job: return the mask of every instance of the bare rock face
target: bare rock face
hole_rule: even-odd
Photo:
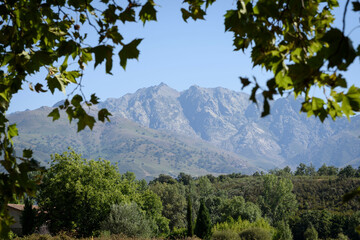
[[[175,175],[180,172],[187,172],[196,175],[212,173],[216,174],[238,172],[249,173],[256,170],[265,170],[288,165],[294,168],[300,163],[312,164],[318,168],[324,163],[341,167],[349,164],[358,167],[360,163],[360,116],[353,117],[350,122],[345,119],[340,119],[335,122],[327,120],[323,123],[313,117],[307,118],[305,113],[299,114],[302,98],[296,99],[292,96],[271,101],[271,115],[260,119],[261,107],[261,95],[258,100],[259,106],[248,101],[249,95],[222,88],[202,88],[195,85],[184,91],[179,92],[164,84],[160,85],[141,89],[132,94],[128,94],[122,97],[109,99],[99,104],[99,108],[106,108],[114,115],[109,123],[96,125],[93,131],[86,130],[77,135],[74,126],[68,128],[68,122],[64,115],[55,125],[45,116],[52,110],[48,106],[31,111],[19,112],[9,115],[10,119],[18,124],[20,135],[16,140],[20,148],[33,148],[39,159],[48,160],[51,153],[66,151],[68,146],[73,146],[87,157],[101,157],[118,163],[122,171],[133,171],[140,177],[152,177],[162,173]]]
[[[360,150],[349,150],[349,154],[336,153],[331,156],[327,153],[321,153],[323,149],[337,148],[339,141],[345,144],[341,138],[342,134],[349,134],[348,129],[355,125],[342,120],[334,122],[327,121],[323,123],[313,117],[307,118],[305,113],[300,114],[302,98],[295,100],[293,96],[277,99],[271,103],[271,114],[264,118],[260,118],[261,108],[261,99],[258,107],[249,101],[249,95],[222,88],[202,88],[198,86],[193,86],[181,93],[164,84],[160,85],[141,89],[133,94],[128,94],[118,99],[109,99],[104,102],[101,107],[107,107],[111,112],[136,122],[144,126],[204,140],[221,148],[252,159],[256,162],[266,162],[268,167],[297,166],[300,162],[309,163],[319,166],[324,163],[329,163],[341,166],[347,163],[357,164],[360,160]],[[360,143],[360,139],[350,138],[353,140],[347,143],[341,152],[346,151],[347,147],[353,149],[355,145]],[[360,136],[359,125],[356,129]]]
[[[109,99],[100,105],[107,108],[114,114],[129,119],[146,127],[157,129],[169,130],[176,133],[195,137],[196,135],[193,129],[189,125],[188,119],[185,117],[184,112],[180,103],[178,100],[180,93],[164,84],[160,84],[160,85],[148,88],[144,88],[139,90],[133,94],[128,94],[121,98],[117,99]]]

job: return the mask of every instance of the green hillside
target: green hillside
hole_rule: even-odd
[[[121,172],[132,171],[139,178],[151,179],[156,176],[163,173],[175,176],[182,171],[197,176],[211,173],[215,175],[234,172],[251,172],[256,169],[250,166],[244,159],[235,154],[221,150],[204,141],[178,135],[170,134],[165,132],[144,127],[120,117],[113,117],[110,122],[104,124],[98,123],[92,131],[88,130],[76,133],[76,123],[69,124],[67,120],[63,117],[55,123],[45,116],[52,110],[46,106],[36,110],[14,113],[9,116],[10,120],[17,123],[20,135],[14,140],[18,149],[30,148],[34,150],[35,156],[44,165],[49,165],[50,154],[65,152],[69,146],[87,158],[103,158],[117,164]]]

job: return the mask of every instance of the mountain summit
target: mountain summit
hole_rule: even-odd
[[[42,108],[33,111],[19,112],[9,115],[10,120],[18,124],[21,136],[16,140],[20,146],[33,148],[39,159],[45,161],[50,153],[65,151],[67,146],[72,146],[88,157],[102,157],[118,163],[122,171],[129,170],[136,172],[140,177],[153,177],[160,173],[165,173],[175,175],[181,171],[197,174],[243,172],[287,166],[295,167],[301,162],[319,167],[324,163],[341,167],[348,164],[360,165],[360,138],[360,116],[353,117],[350,122],[345,119],[321,122],[313,117],[307,118],[305,114],[300,114],[301,99],[296,100],[291,96],[271,101],[271,115],[260,119],[260,112],[257,106],[249,101],[249,95],[222,88],[202,88],[195,85],[184,91],[179,92],[162,83],[160,85],[140,89],[134,93],[118,98],[111,98],[99,104],[100,108],[107,108],[113,115],[110,123],[103,124],[98,123],[93,131],[84,131],[79,134],[73,129],[69,128],[65,118],[53,123],[46,116],[52,109]]]

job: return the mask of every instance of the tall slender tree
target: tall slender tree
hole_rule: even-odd
[[[187,236],[192,237],[193,235],[193,220],[192,207],[192,203],[190,193],[187,198],[187,217],[186,215],[187,219]]]
[[[194,232],[197,237],[204,239],[209,239],[211,236],[211,222],[209,212],[205,204],[204,200],[201,200],[199,211],[196,221]]]
[[[33,208],[33,201],[31,198],[27,197],[26,196],[25,201],[24,210],[20,219],[20,220],[22,227],[22,234],[25,235],[29,235],[33,233],[35,229],[36,219],[36,209]]]

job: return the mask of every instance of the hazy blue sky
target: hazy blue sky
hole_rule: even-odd
[[[85,72],[83,83],[86,87],[82,88],[89,97],[91,93],[96,93],[102,101],[110,97],[120,97],[127,93],[131,93],[140,88],[156,85],[162,82],[178,90],[184,90],[195,84],[204,87],[225,87],[233,90],[240,91],[241,87],[238,76],[256,76],[258,80],[265,82],[270,75],[259,68],[252,69],[249,53],[234,52],[232,45],[232,34],[224,32],[223,16],[227,9],[235,8],[235,0],[224,0],[216,2],[213,6],[208,9],[206,21],[195,21],[190,20],[186,24],[182,19],[180,9],[182,5],[180,0],[158,0],[158,21],[149,23],[143,28],[142,23],[121,25],[119,27],[128,42],[135,37],[144,38],[139,48],[141,52],[138,61],[134,60],[128,61],[126,72],[121,68],[116,53],[112,75],[105,75],[104,66],[97,67],[94,72],[92,63]],[[67,97],[62,93],[57,93],[53,96],[49,93],[35,93],[30,91],[27,85],[23,85],[24,90],[15,95],[11,103],[9,112],[20,111],[27,109],[34,109],[44,105],[49,106]],[[360,74],[358,58],[346,75],[350,84],[356,84]],[[354,15],[350,10],[347,19],[347,34],[355,26],[359,25],[359,15]],[[45,85],[44,79],[45,73],[40,73],[30,79],[35,83],[40,81]],[[360,29],[356,29],[350,36],[358,45],[360,38]],[[342,15],[342,9],[338,9],[336,25],[341,27]]]

